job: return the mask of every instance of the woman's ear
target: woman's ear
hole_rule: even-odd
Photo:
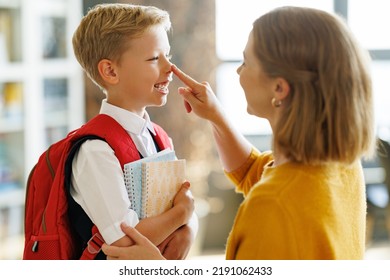
[[[108,84],[112,85],[116,84],[119,80],[119,77],[116,71],[116,67],[114,63],[110,60],[106,59],[102,59],[98,64],[98,70],[101,77],[104,82]]]
[[[287,98],[290,92],[290,86],[288,82],[283,78],[277,78],[276,81],[275,85],[274,94],[275,99],[279,101],[283,101],[286,97]]]

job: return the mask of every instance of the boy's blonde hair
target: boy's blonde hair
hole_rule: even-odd
[[[170,18],[167,12],[152,6],[145,6],[126,4],[101,4],[93,7],[82,19],[80,24],[74,34],[72,42],[75,55],[77,59],[92,81],[102,88],[104,88],[98,69],[98,63],[103,59],[109,59],[115,61],[119,61],[122,55],[129,47],[129,39],[139,38],[150,28],[157,25],[163,26],[166,31],[170,31],[171,25]]]
[[[253,25],[255,52],[265,72],[272,77],[281,77],[287,80],[290,86],[290,93],[287,99],[283,101],[285,105],[280,118],[274,130],[274,145],[293,161],[310,164],[316,164],[332,161],[351,163],[365,155],[372,155],[375,149],[375,142],[372,89],[370,74],[368,69],[370,60],[367,52],[361,49],[342,19],[320,10],[294,7],[283,7],[274,10],[257,19]]]

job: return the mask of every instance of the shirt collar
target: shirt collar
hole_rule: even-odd
[[[149,129],[155,136],[156,134],[147,111],[145,111],[143,118],[138,116],[137,114],[133,113],[122,108],[108,103],[106,99],[104,99],[101,105],[100,114],[105,114],[110,116],[116,120],[127,132],[138,135],[142,134],[145,129]]]

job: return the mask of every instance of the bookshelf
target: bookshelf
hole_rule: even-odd
[[[22,239],[25,192],[25,187],[28,175],[40,155],[49,145],[65,136],[67,132],[80,126],[85,121],[83,72],[73,55],[71,40],[73,33],[80,21],[83,11],[83,0],[0,0],[0,249],[0,259],[17,259],[21,257],[21,248],[15,248],[15,240]]]

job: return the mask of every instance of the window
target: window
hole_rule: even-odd
[[[382,0],[371,0],[369,1],[348,1],[347,19],[350,27],[362,45],[370,50],[382,50],[386,49],[390,52],[390,36],[384,35],[389,33],[388,27],[390,26],[390,18],[388,14],[390,7],[390,3]]]
[[[388,33],[388,28],[390,25],[390,18],[387,13],[390,8],[390,3],[385,1],[375,0],[369,1],[348,1],[347,13],[348,23],[361,44],[370,51],[371,56],[373,60],[371,67],[373,83],[375,114],[378,136],[386,140],[390,141],[390,115],[388,111],[390,107],[390,90],[387,84],[390,72],[390,36],[384,35]]]
[[[347,21],[355,35],[362,45],[369,50],[373,60],[371,67],[372,71],[376,123],[378,132],[382,138],[386,135],[390,141],[390,114],[386,113],[390,107],[390,93],[386,83],[390,73],[390,36],[387,36],[390,19],[387,14],[390,7],[390,3],[381,0],[361,1],[335,0],[312,1],[308,0],[282,0],[266,1],[246,0],[236,1],[216,0],[216,45],[218,58],[222,61],[217,71],[217,94],[232,121],[244,135],[265,135],[270,134],[271,130],[267,121],[249,115],[246,111],[246,102],[236,71],[242,60],[242,55],[253,21],[263,14],[274,8],[287,5],[292,6],[302,6],[315,8],[342,15]]]

